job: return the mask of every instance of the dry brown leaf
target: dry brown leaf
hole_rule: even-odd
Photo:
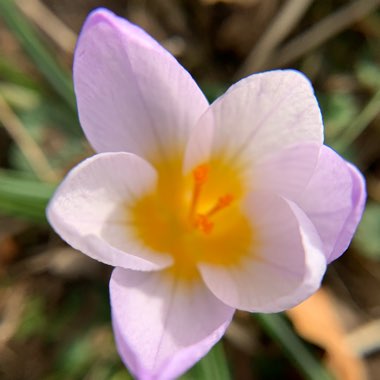
[[[47,272],[59,277],[69,279],[75,279],[83,277],[90,278],[95,278],[101,275],[103,268],[100,263],[89,258],[73,248],[65,246],[65,247],[48,248],[43,252],[24,260],[13,266],[13,271],[19,275],[24,274],[29,274],[29,275]]]
[[[20,253],[20,247],[15,237],[25,228],[25,223],[12,219],[5,217],[1,217],[0,220],[0,278],[5,271],[7,267],[17,258]]]
[[[18,254],[20,250],[18,245],[15,240],[13,236],[6,236],[0,239],[0,269],[4,264],[4,266],[12,261]]]
[[[349,333],[347,337],[348,341],[352,347],[356,350],[354,351],[363,356],[369,355],[380,350],[380,319],[376,319],[378,320],[373,320],[362,325],[357,328]]]
[[[327,364],[338,380],[363,380],[367,379],[364,363],[349,344],[346,337],[346,333],[336,312],[330,296],[324,289],[320,289],[317,293],[293,309],[288,310],[287,314],[293,323],[295,328],[299,334],[307,340],[326,350],[326,360]]]
[[[259,340],[256,332],[252,327],[251,323],[244,323],[245,321],[240,318],[235,317],[229,326],[225,334],[225,337],[229,342],[247,355],[254,355],[258,351],[259,345]],[[249,319],[248,322],[252,322]]]
[[[0,292],[0,349],[2,349],[7,342],[11,339],[17,329],[21,319],[25,304],[26,292],[26,287],[23,283],[9,288],[1,289]]]

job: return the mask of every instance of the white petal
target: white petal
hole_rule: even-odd
[[[170,257],[153,252],[136,241],[128,221],[128,206],[133,204],[137,198],[154,189],[157,175],[151,165],[136,155],[129,153],[102,153],[94,156],[84,161],[72,170],[61,184],[51,200],[47,211],[47,215],[50,223],[59,235],[69,244],[91,257],[107,264],[133,269],[146,270],[159,269],[170,265],[172,261]]]
[[[212,152],[223,156],[248,168],[263,159],[291,146],[307,142],[321,146],[323,138],[323,127],[319,108],[310,83],[302,74],[291,70],[255,74],[242,80],[233,86],[210,106],[209,110],[202,116],[197,124],[198,132],[200,136],[205,125],[213,130]],[[193,151],[193,147],[189,146],[187,151]],[[195,143],[200,140],[194,139]]]
[[[277,312],[294,306],[312,294],[319,286],[326,267],[326,261],[322,251],[322,244],[314,227],[301,210],[292,203],[277,196],[258,192],[251,193],[246,205],[246,210],[251,221],[254,235],[254,242],[250,254],[238,265],[227,267],[204,264],[199,265],[204,280],[212,292],[225,303],[233,307],[253,312]]]
[[[149,160],[173,154],[173,149],[183,150],[189,131],[208,106],[208,102],[188,72],[176,61],[174,57],[140,28],[104,9],[99,9],[90,14],[82,30],[75,53],[74,64],[74,81],[81,124],[88,139],[98,152],[115,151],[126,151],[135,153]]]
[[[185,152],[185,157],[184,161],[183,170],[184,174],[186,174],[195,167],[199,165],[208,161],[210,157],[212,150],[212,145],[214,134],[214,126],[210,120],[211,113],[206,113],[203,119],[202,125],[198,125],[191,131]]]
[[[260,161],[252,166],[252,182],[251,186],[255,189],[272,192],[282,196],[288,199],[295,199],[300,193],[304,191],[314,172],[318,161],[318,155],[320,148],[316,143],[304,143],[287,147]]]
[[[119,352],[125,364],[137,378],[142,380],[146,379],[175,379],[206,354],[213,345],[220,339],[231,320],[234,310],[220,302],[205,286],[202,281],[190,283],[182,282],[165,272],[140,272],[124,270],[120,268],[116,268],[113,273],[110,286],[113,325]]]

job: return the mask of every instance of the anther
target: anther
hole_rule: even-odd
[[[234,198],[231,194],[228,193],[224,195],[220,197],[219,197],[216,203],[205,215],[206,215],[209,217],[213,215],[222,209],[230,205],[232,202]]]
[[[214,226],[214,223],[209,220],[207,215],[201,214],[197,214],[195,219],[194,226],[199,229],[203,232],[207,234],[211,233],[212,230]]]
[[[198,166],[193,170],[193,177],[196,184],[203,184],[207,181],[209,172],[209,165],[207,164],[203,164]]]
[[[192,219],[194,215],[198,201],[200,196],[201,190],[203,186],[208,179],[209,169],[209,165],[205,164],[203,164],[198,166],[192,171],[194,181],[194,185],[192,197],[190,207],[189,213],[189,217]]]
[[[198,166],[194,169],[192,173],[194,182],[192,196],[190,206],[189,214],[189,218],[194,227],[207,234],[211,233],[214,227],[214,223],[209,219],[216,213],[230,205],[234,198],[232,194],[228,193],[224,195],[219,197],[216,202],[207,212],[203,213],[197,213],[197,208],[203,186],[207,182],[209,174],[209,164],[203,164]]]

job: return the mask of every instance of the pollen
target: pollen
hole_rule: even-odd
[[[199,229],[203,232],[207,234],[211,233],[212,230],[214,226],[214,223],[210,221],[207,215],[199,214],[197,214],[194,221],[194,227]]]

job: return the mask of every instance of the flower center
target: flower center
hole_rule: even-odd
[[[134,205],[128,208],[128,219],[134,228],[135,235],[143,244],[156,252],[170,254],[174,260],[173,271],[182,278],[191,279],[198,276],[197,265],[202,263],[226,266],[237,264],[249,252],[253,239],[252,228],[248,220],[241,210],[241,201],[244,193],[243,184],[238,171],[233,167],[220,160],[215,159],[205,164],[199,165],[187,176],[182,175],[182,164],[180,160],[167,164],[157,166],[158,174],[158,180],[156,188],[150,193],[138,199]]]
[[[207,181],[209,172],[209,164],[202,164],[195,168],[192,173],[194,181],[194,187],[190,207],[189,217],[191,222],[195,228],[197,228],[207,234],[211,232],[214,226],[214,222],[211,221],[211,217],[213,216],[221,210],[230,205],[234,198],[230,193],[224,195],[219,197],[216,202],[209,210],[204,213],[197,213],[196,211],[199,201],[202,189]]]

